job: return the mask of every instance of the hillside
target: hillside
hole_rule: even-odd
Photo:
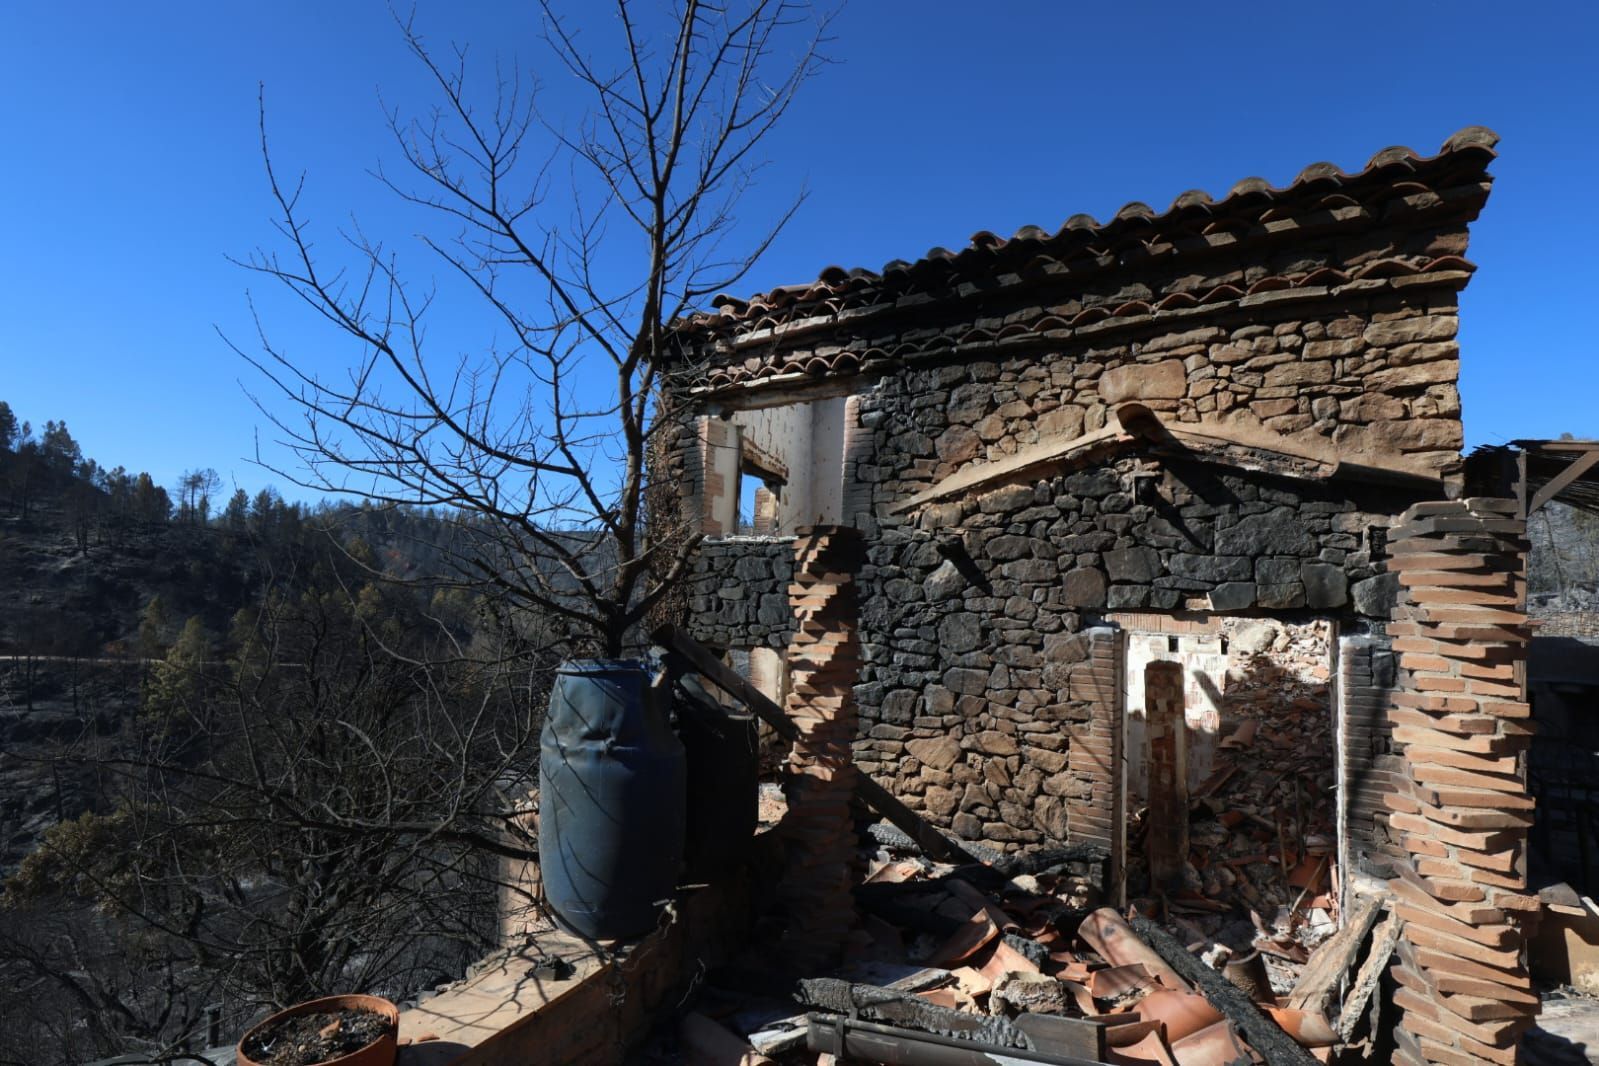
[[[451,543],[451,523],[426,513],[328,505],[306,508],[265,489],[252,497],[236,490],[224,506],[213,506],[218,480],[209,470],[188,475],[168,493],[147,476],[85,460],[63,423],[49,422],[38,440],[0,400],[0,875],[11,870],[51,825],[101,806],[100,786],[88,761],[56,758],[65,746],[119,748],[125,724],[139,711],[149,673],[185,631],[195,626],[208,660],[232,656],[262,603],[312,593],[343,599],[380,597],[390,621],[399,626],[421,613],[469,640],[477,620],[472,598],[402,581],[442,575],[447,567],[438,545]]]

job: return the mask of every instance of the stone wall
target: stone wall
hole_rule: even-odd
[[[783,648],[793,635],[794,621],[787,590],[793,578],[794,537],[713,537],[701,542],[686,587],[688,634],[702,643],[719,649],[764,647]]]
[[[1137,401],[1173,425],[1218,425],[1278,437],[1337,456],[1439,469],[1455,460],[1461,443],[1455,294],[1448,291],[1344,301],[1318,310],[1264,307],[1215,316],[1205,323],[1080,347],[1048,349],[1009,359],[966,359],[940,366],[935,359],[882,381],[882,403],[865,394],[861,415],[874,432],[881,469],[877,506],[923,491],[969,464],[1001,460],[1045,439],[1066,439],[1104,427],[1118,404]]]
[[[885,519],[862,574],[865,665],[859,697],[864,731],[856,746],[859,763],[918,810],[963,835],[1002,846],[1069,837],[1108,845],[1115,797],[1094,790],[1085,768],[1069,768],[1074,743],[1082,759],[1103,758],[1118,682],[1096,621],[1112,608],[1211,610],[1219,591],[1236,610],[1350,616],[1350,589],[1375,575],[1364,529],[1391,524],[1405,501],[1391,490],[1298,483],[1225,472],[1198,464],[1168,463],[1153,475],[1132,455],[1097,468],[995,489],[911,519]],[[1073,799],[1082,832],[1065,833]]]
[[[970,249],[870,273],[827,270],[814,286],[778,290],[692,320],[677,334],[686,355],[667,375],[677,417],[659,473],[682,488],[689,522],[705,515],[697,499],[724,490],[704,461],[719,418],[843,396],[841,522],[865,532],[858,765],[936,823],[1002,847],[1069,838],[1111,846],[1121,797],[1102,763],[1114,752],[1119,673],[1106,616],[1113,611],[1198,612],[1337,620],[1379,630],[1395,599],[1382,551],[1386,531],[1412,502],[1444,497],[1459,468],[1457,294],[1470,278],[1466,228],[1486,200],[1493,134],[1463,130],[1433,159],[1386,152],[1355,176],[1318,165],[1285,190],[1243,183],[1220,203],[1188,194],[1162,216],[1134,204],[1105,225],[1075,219],[1058,234],[978,235]],[[688,611],[698,636],[719,646],[781,646],[774,572],[752,562],[758,594],[741,599],[725,550],[708,541]]]

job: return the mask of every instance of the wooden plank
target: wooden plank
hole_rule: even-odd
[[[1158,925],[1140,916],[1132,920],[1133,929],[1171,968],[1198,989],[1212,1006],[1235,1024],[1251,1047],[1273,1066],[1319,1066],[1318,1060],[1266,1015],[1238,988],[1226,980],[1222,975],[1191,955],[1184,946]]]
[[[720,660],[706,648],[674,626],[664,625],[651,634],[654,641],[682,658],[702,676],[742,703],[771,726],[780,737],[790,741],[798,739],[799,731],[777,704]],[[861,799],[908,836],[930,857],[943,862],[966,863],[979,861],[908,808],[865,773],[857,773],[855,789]]]
[[[1599,462],[1599,451],[1591,450],[1571,461],[1566,468],[1547,482],[1538,491],[1526,508],[1526,517],[1530,516],[1555,497],[1569,485],[1584,475]]]
[[[1361,964],[1351,983],[1349,991],[1344,1000],[1336,1026],[1341,1040],[1350,1041],[1360,1020],[1377,988],[1394,952],[1404,923],[1397,915],[1389,914],[1374,931],[1372,947]]]
[[[1357,964],[1360,948],[1378,918],[1380,910],[1377,900],[1367,897],[1359,900],[1340,931],[1314,951],[1286,1003],[1290,1009],[1327,1012],[1330,1003],[1337,993],[1344,976]]]

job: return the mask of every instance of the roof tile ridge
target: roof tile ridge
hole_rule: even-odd
[[[890,260],[878,271],[829,265],[820,272],[816,281],[776,287],[746,299],[720,293],[711,301],[718,314],[696,313],[687,317],[688,325],[715,329],[757,313],[833,295],[856,293],[909,277],[937,272],[996,255],[1013,243],[1040,246],[1070,244],[1122,235],[1121,231],[1170,224],[1183,214],[1200,213],[1225,216],[1253,199],[1271,203],[1290,193],[1302,195],[1324,185],[1330,194],[1348,198],[1344,186],[1365,183],[1387,170],[1410,171],[1430,166],[1452,155],[1474,153],[1495,159],[1500,136],[1487,126],[1470,125],[1453,132],[1435,155],[1422,157],[1407,146],[1392,146],[1373,154],[1362,169],[1352,174],[1327,161],[1306,165],[1286,186],[1276,187],[1264,178],[1251,176],[1239,180],[1219,202],[1203,190],[1190,190],[1178,195],[1163,213],[1140,201],[1128,201],[1105,224],[1085,213],[1072,215],[1052,234],[1036,225],[1021,226],[1009,240],[985,229],[973,234],[965,248],[954,251],[935,245],[918,261]],[[1220,219],[1205,228],[1230,225]]]

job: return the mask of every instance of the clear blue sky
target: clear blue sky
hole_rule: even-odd
[[[1028,222],[1052,229],[1079,210],[1103,219],[1134,198],[1163,209],[1177,193],[1197,186],[1218,195],[1249,174],[1283,184],[1313,160],[1356,169],[1379,148],[1405,143],[1429,155],[1459,126],[1485,124],[1502,134],[1494,193],[1471,241],[1479,271],[1463,298],[1463,395],[1468,444],[1563,433],[1599,436],[1592,330],[1599,307],[1599,5],[1403,0],[1296,5],[855,0],[835,23],[834,65],[808,89],[770,149],[771,164],[747,210],[756,215],[804,183],[811,193],[799,217],[749,279],[749,290],[812,278],[826,264],[878,266],[988,229],[1005,234]],[[371,0],[117,4],[14,1],[0,6],[0,110],[6,146],[0,173],[0,397],[33,423],[65,418],[89,456],[173,481],[184,467],[212,466],[250,491],[277,480],[249,463],[260,418],[243,391],[260,383],[214,331],[250,338],[245,291],[263,284],[225,261],[272,239],[255,123],[257,82],[264,82],[279,167],[309,172],[314,217],[330,227],[354,212],[365,228],[402,240],[416,228],[367,171],[391,153],[377,93],[405,108],[426,102],[423,83],[382,3]],[[480,56],[542,64],[529,4],[419,0],[418,21],[435,42],[469,42]],[[351,358],[303,315],[269,303],[274,334],[310,364],[332,371]],[[547,71],[548,104],[558,108],[570,90],[558,72]]]

